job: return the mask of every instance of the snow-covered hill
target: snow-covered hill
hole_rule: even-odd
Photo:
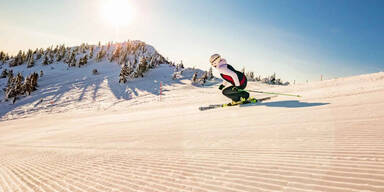
[[[10,59],[2,65],[0,71],[12,69],[14,76],[19,73],[24,76],[26,76],[35,72],[39,74],[43,71],[43,76],[38,79],[38,89],[29,96],[20,95],[14,104],[10,101],[3,100],[5,93],[4,89],[8,83],[6,78],[0,79],[0,97],[3,102],[0,102],[0,119],[4,120],[17,119],[22,117],[33,116],[39,114],[44,115],[48,113],[56,113],[65,111],[76,110],[102,111],[110,108],[120,103],[128,103],[137,102],[133,98],[140,97],[140,102],[144,101],[146,97],[160,95],[160,84],[162,84],[163,92],[167,91],[167,87],[171,85],[174,87],[181,86],[189,82],[185,82],[186,79],[191,79],[194,72],[201,76],[204,71],[197,69],[177,69],[173,63],[169,64],[151,45],[145,45],[145,48],[130,52],[125,57],[127,58],[125,63],[132,67],[134,72],[138,70],[138,66],[142,58],[146,58],[150,66],[152,62],[155,67],[150,67],[143,77],[135,77],[133,72],[127,83],[120,83],[119,75],[123,64],[122,60],[124,53],[120,53],[121,56],[113,61],[110,60],[119,46],[123,51],[129,43],[137,44],[142,42],[136,41],[117,44],[113,44],[101,46],[94,46],[94,57],[89,57],[90,53],[90,48],[82,50],[81,46],[69,48],[65,57],[60,61],[56,61],[57,57],[54,53],[52,64],[43,65],[44,59],[43,55],[36,61],[33,67],[27,67],[28,61],[21,65],[13,67],[9,67],[9,63],[12,63],[14,59]],[[71,68],[72,62],[66,62],[74,49],[78,50],[75,57],[77,59]],[[80,67],[76,66],[86,54],[88,58],[87,64]],[[105,56],[99,60],[97,55],[102,49],[106,52]],[[176,70],[178,71],[176,79],[172,78]],[[50,55],[49,51],[41,51],[46,55]],[[93,69],[97,69],[97,74],[93,74]],[[60,55],[60,51],[57,51],[57,55]],[[32,57],[37,58],[36,54]]]
[[[208,104],[229,102],[215,86],[195,87],[189,81],[194,69],[187,69],[177,81],[170,78],[174,68],[168,65],[162,65],[148,71],[144,78],[135,79],[126,84],[119,84],[117,78],[120,66],[115,63],[100,63],[66,70],[64,65],[52,65],[41,67],[44,71],[39,90],[11,105],[7,103],[0,103],[2,110],[6,108],[7,112],[2,114],[3,120],[14,119],[0,122],[0,191],[182,191],[285,191],[324,191],[379,192],[384,191],[384,73],[378,73],[305,84],[285,86],[274,86],[251,82],[247,88],[267,91],[301,94],[302,98],[280,96],[259,104],[217,109],[200,112],[197,107]],[[159,96],[159,82],[163,82],[163,95]],[[98,68],[100,75],[91,75],[92,68]],[[258,97],[263,95],[253,94]]]

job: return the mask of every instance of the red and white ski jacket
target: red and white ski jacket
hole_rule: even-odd
[[[219,72],[222,78],[227,82],[228,82],[234,86],[238,87],[239,86],[243,85],[246,81],[246,78],[244,74],[234,69],[231,65],[227,64],[226,60],[225,59],[221,59],[219,64],[216,67],[216,68]]]

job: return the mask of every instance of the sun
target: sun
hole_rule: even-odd
[[[131,1],[127,0],[100,0],[101,15],[103,19],[107,22],[116,26],[121,26],[129,24],[133,19],[134,13],[134,9],[132,4]]]

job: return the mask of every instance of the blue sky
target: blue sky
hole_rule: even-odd
[[[0,21],[3,25],[0,29],[0,50],[16,53],[20,49],[47,47],[53,44],[77,45],[82,42],[95,43],[99,41],[121,41],[129,39],[139,39],[153,45],[162,54],[177,62],[181,60],[188,66],[195,66],[205,69],[209,68],[208,57],[214,53],[220,53],[237,69],[244,67],[264,76],[274,73],[286,80],[294,81],[319,80],[321,74],[326,78],[341,77],[384,70],[384,15],[384,1],[376,0],[339,0],[335,1],[319,0],[162,0],[128,0],[129,10],[135,12],[126,21],[117,27],[106,20],[100,12],[104,0],[0,0]]]

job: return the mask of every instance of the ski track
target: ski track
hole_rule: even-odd
[[[206,150],[162,150],[158,151],[140,150],[130,152],[109,150],[95,150],[91,151],[80,149],[63,149],[52,151],[45,149],[33,149],[13,147],[3,147],[1,152],[12,150],[14,155],[2,157],[1,182],[2,191],[156,191],[382,191],[384,187],[384,172],[383,161],[379,162],[361,161],[357,163],[346,161],[341,158],[327,158],[321,154],[318,157],[316,151],[298,152],[291,152],[287,151],[283,153],[259,150],[250,150],[236,151],[232,149]]]
[[[92,97],[88,95],[92,88],[72,90],[69,94],[83,94],[84,103],[73,104],[68,100],[64,100],[51,107],[48,113],[37,110],[40,115],[20,113],[20,117],[26,118],[0,122],[0,192],[153,192],[252,192],[256,191],[279,192],[313,192],[317,191],[336,192],[384,192],[384,102],[381,97],[384,92],[384,73],[350,78],[334,80],[310,84],[284,87],[264,87],[272,91],[285,91],[305,95],[299,103],[289,102],[293,98],[279,97],[257,105],[245,107],[235,107],[199,112],[197,107],[207,104],[225,102],[215,87],[199,88],[185,84],[164,86],[166,90],[160,103],[158,95],[147,93],[142,93],[129,100],[109,102],[105,95],[98,102],[106,101],[108,106],[87,107]],[[87,113],[72,110],[79,107],[84,108]],[[47,102],[38,103],[43,108],[47,108]],[[325,103],[320,105],[311,107],[310,103]],[[250,83],[250,88],[262,86]],[[16,108],[14,114],[21,111]]]

